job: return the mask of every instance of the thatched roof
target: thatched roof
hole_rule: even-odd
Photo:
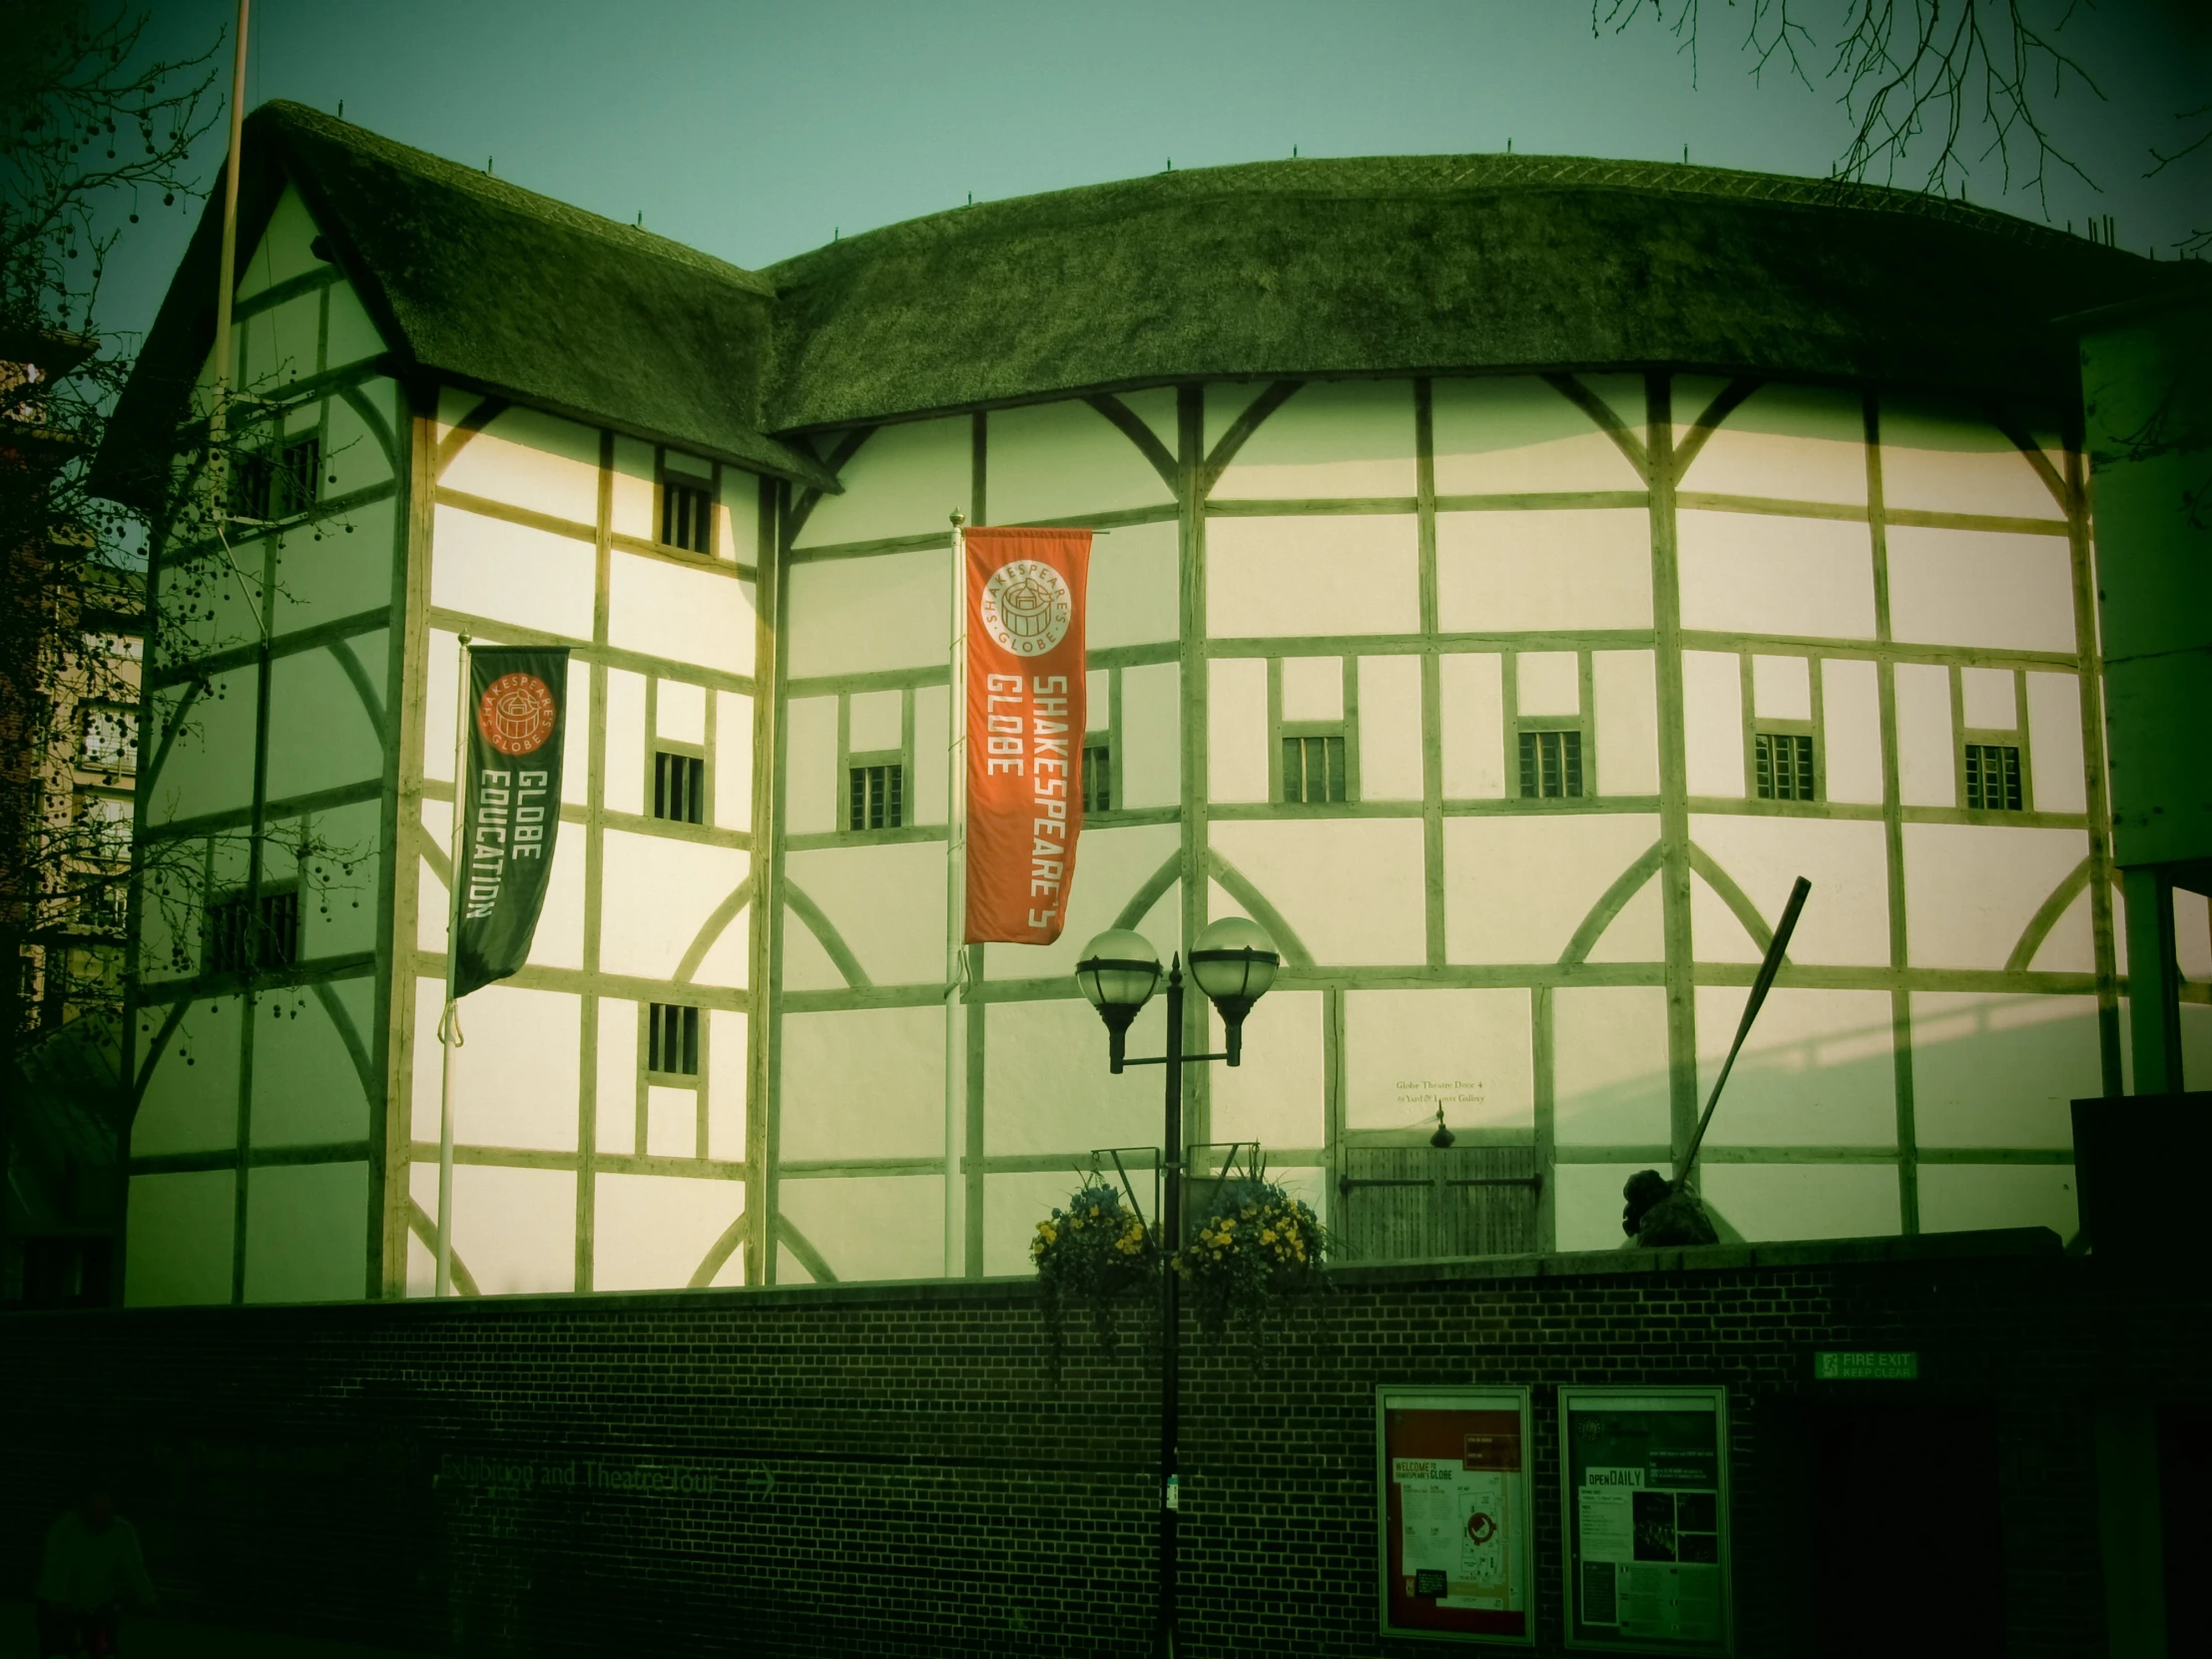
[[[290,178],[393,346],[395,372],[425,372],[830,488],[813,454],[780,434],[1076,392],[1201,378],[1657,366],[1943,389],[2070,409],[2077,385],[2073,345],[2048,319],[2155,290],[2169,268],[1983,209],[1910,193],[1696,167],[1503,156],[1295,161],[1183,172],[954,210],[847,239],[756,274],[405,147],[294,104],[273,103],[248,119],[241,236],[251,244]],[[211,208],[168,297],[102,464],[121,483],[130,457],[160,454],[212,335],[218,221]]]

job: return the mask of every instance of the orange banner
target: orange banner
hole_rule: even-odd
[[[1082,818],[1082,753],[1086,729],[1085,600],[1092,531],[973,527],[965,532],[967,662],[966,942],[1050,944],[1064,927]]]

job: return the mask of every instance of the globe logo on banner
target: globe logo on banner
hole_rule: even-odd
[[[556,703],[547,685],[534,675],[519,672],[504,675],[488,686],[480,700],[477,719],[480,734],[490,746],[505,756],[518,757],[534,753],[554,731],[558,718]]]
[[[1072,619],[1072,596],[1066,580],[1052,566],[1033,560],[1014,560],[999,568],[988,580],[980,604],[981,620],[987,632],[1001,648],[1020,656],[1039,656],[1049,651],[1065,637]]]

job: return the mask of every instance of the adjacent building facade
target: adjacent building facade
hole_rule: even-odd
[[[2041,320],[2143,285],[2142,262],[1990,214],[1922,198],[1699,169],[1494,157],[1274,165],[1168,177],[956,212],[843,242],[758,276],[281,104],[248,122],[234,377],[255,393],[271,508],[223,546],[159,546],[151,600],[175,652],[148,665],[138,835],[202,878],[139,897],[126,1295],[135,1304],[423,1296],[432,1284],[458,640],[569,646],[572,708],[552,889],[526,970],[465,1000],[455,1063],[454,1278],[465,1295],[1006,1274],[1094,1150],[1158,1141],[1157,1076],[1114,1076],[1071,968],[1096,930],[1134,925],[1167,955],[1219,914],[1250,914],[1279,940],[1287,968],[1248,1026],[1243,1067],[1191,1072],[1184,1119],[1201,1161],[1246,1142],[1367,1255],[1612,1246],[1623,1178],[1686,1144],[1794,877],[1813,897],[1702,1154],[1704,1194],[1732,1234],[1764,1240],[2075,1224],[2067,1103],[2126,1083],[2088,501],[2070,353]],[[1059,945],[974,947],[949,998],[945,978],[949,514],[978,523],[1093,525],[1082,864]],[[119,494],[152,500],[175,425],[210,384],[215,230],[203,227],[103,461]],[[2174,893],[2187,1051],[2211,1056],[2212,927],[2201,896]],[[1530,1177],[1521,1188],[1410,1188],[1447,1164]]]

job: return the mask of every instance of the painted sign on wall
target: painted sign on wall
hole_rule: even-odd
[[[1438,1635],[1532,1643],[1529,1396],[1527,1388],[1426,1388],[1382,1386],[1378,1389],[1378,1483],[1381,1536],[1380,1621],[1384,1633]]]
[[[1725,1389],[1719,1386],[1634,1388],[1562,1386],[1559,1391],[1568,1645],[1707,1655],[1727,1654],[1731,1644]]]

